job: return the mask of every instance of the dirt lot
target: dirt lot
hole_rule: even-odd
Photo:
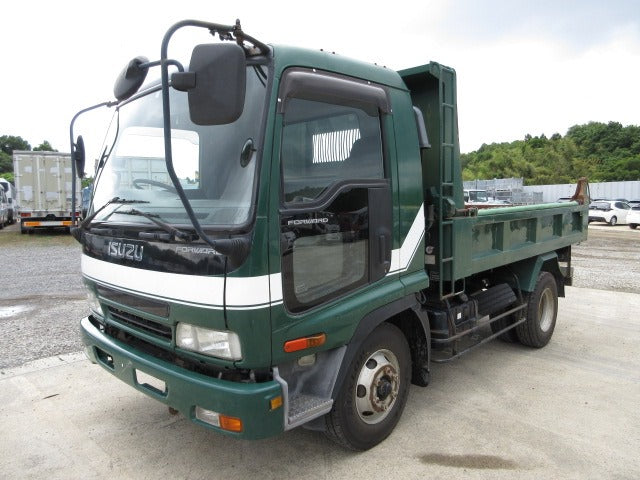
[[[574,286],[606,290],[640,293],[640,229],[633,230],[624,225],[620,225],[612,227],[604,224],[592,223],[589,227],[589,237],[587,241],[572,248],[572,263],[574,267]]]
[[[362,453],[348,452],[329,442],[321,433],[299,428],[270,439],[255,441],[226,437],[194,424],[181,415],[171,415],[166,406],[106,373],[101,366],[90,364],[81,353],[47,358],[13,369],[0,369],[0,478],[57,480],[82,479],[182,479],[243,480],[254,477],[263,480],[391,479],[522,480],[638,480],[640,469],[640,409],[640,323],[632,313],[640,310],[640,294],[570,287],[559,305],[558,324],[551,343],[541,350],[494,341],[449,364],[433,364],[430,387],[411,386],[407,406],[393,434],[379,446]]]
[[[17,223],[0,231],[0,263],[13,271],[4,277],[0,294],[0,369],[17,366],[32,360],[81,350],[78,329],[78,321],[87,311],[80,272],[80,246],[70,235],[62,232],[39,232],[32,235],[21,235]],[[588,241],[573,247],[574,286],[634,293],[640,292],[640,229],[632,230],[626,226],[611,227],[606,225],[590,224]]]
[[[68,234],[61,231],[40,232],[30,235],[21,235],[18,223],[0,230],[0,264],[5,267],[0,294],[0,369],[19,365],[40,358],[81,350],[78,321],[87,311],[85,295],[80,273],[80,245]]]

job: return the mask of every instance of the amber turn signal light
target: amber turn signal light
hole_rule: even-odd
[[[236,432],[242,432],[243,428],[241,419],[224,415],[220,415],[219,419],[220,421],[220,428],[227,431]]]
[[[326,334],[322,333],[311,336],[300,338],[292,340],[285,342],[284,347],[284,352],[290,353],[310,348],[317,347],[323,345],[326,341]]]

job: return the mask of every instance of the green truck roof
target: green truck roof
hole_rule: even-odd
[[[273,45],[275,63],[279,71],[295,66],[313,68],[347,75],[371,81],[391,87],[406,90],[406,86],[398,73],[392,69],[382,66],[365,62],[347,57],[331,52],[279,45]]]

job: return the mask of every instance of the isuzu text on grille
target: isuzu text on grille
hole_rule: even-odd
[[[130,260],[141,261],[143,257],[143,251],[144,247],[140,245],[133,244],[116,241],[110,241],[108,245],[108,255],[115,258],[129,259]]]

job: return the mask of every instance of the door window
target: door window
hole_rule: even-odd
[[[379,179],[384,178],[382,154],[382,146],[379,117],[370,115],[357,108],[303,99],[294,98],[289,101],[285,115],[282,142],[283,190],[285,203],[306,203],[314,201],[331,185],[343,180],[356,179]]]

